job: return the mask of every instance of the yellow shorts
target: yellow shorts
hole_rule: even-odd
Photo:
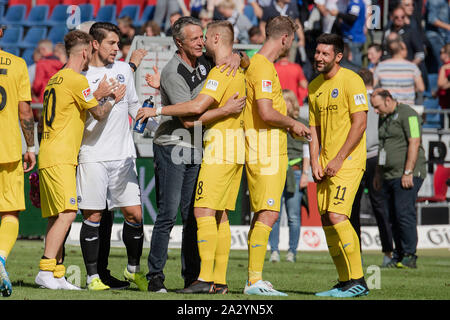
[[[24,174],[22,162],[20,159],[19,161],[7,163],[0,163],[0,212],[6,212],[25,211],[24,181]]]
[[[76,182],[76,166],[67,164],[59,165],[46,168],[39,169],[40,194],[42,217],[45,218],[55,216],[67,210],[77,211],[78,209],[77,203]]]
[[[269,164],[255,163],[245,163],[248,185],[251,209],[254,212],[258,212],[264,210],[276,211],[279,212],[281,208],[280,204],[286,180],[286,173],[288,165],[288,156],[287,155],[277,155]]]
[[[227,210],[234,211],[242,177],[243,165],[231,163],[223,164],[210,164],[202,163],[197,181],[194,207],[199,207],[212,209],[220,211]]]
[[[340,169],[335,177],[326,177],[322,182],[317,184],[317,199],[319,212],[321,215],[327,212],[331,212],[345,215],[350,218],[354,199],[360,184],[364,171],[363,169]]]

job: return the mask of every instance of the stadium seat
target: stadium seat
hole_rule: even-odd
[[[6,1],[2,1],[5,2],[8,6],[21,5],[25,5],[27,10],[26,15],[27,16],[29,12],[32,7],[32,1],[34,0],[8,0]]]
[[[423,128],[441,128],[441,114],[437,113],[429,113],[425,115],[425,121],[423,125]],[[442,108],[439,106],[439,102],[438,99],[433,98],[429,98],[424,100],[424,110],[439,110]]]
[[[130,17],[133,21],[133,22],[137,22],[139,19],[140,10],[140,6],[138,5],[129,5],[123,7],[120,12],[118,18],[121,18],[126,16]]]
[[[113,23],[115,22],[116,12],[116,6],[114,5],[107,5],[100,7],[100,8],[97,13],[97,15],[95,19],[98,22],[109,22]]]
[[[47,33],[47,28],[45,27],[32,27],[34,28],[30,28],[25,36],[22,41],[19,42],[18,45],[21,48],[31,48],[36,47],[38,42],[46,37]]]
[[[35,5],[48,5],[50,9],[50,15],[53,14],[53,11],[56,6],[61,4],[61,0],[34,0],[36,1]]]
[[[79,7],[81,11],[81,23],[94,20],[94,8],[92,4],[86,3],[88,4],[80,4]]]
[[[46,25],[50,27],[59,26],[66,26],[66,24],[68,16],[67,11],[68,5],[61,4],[57,4],[54,8],[50,16],[50,17],[46,23]]]
[[[27,65],[28,66],[34,64],[33,55],[35,49],[34,47],[32,48],[25,49],[21,56],[25,61]]]
[[[64,36],[70,31],[65,27],[52,27],[49,31],[46,38],[52,41],[53,44],[62,43],[64,42]]]
[[[24,30],[22,26],[11,26],[6,29],[3,36],[0,40],[0,47],[10,47],[8,48],[14,47],[18,47],[18,43],[21,41],[23,36]]]
[[[16,47],[6,47],[2,49],[4,51],[12,54],[18,56],[20,55],[20,48]]]
[[[49,6],[47,5],[38,5],[36,6],[35,6],[31,9],[27,19],[24,21],[23,25],[27,27],[42,26],[44,26],[48,17],[49,13]]]
[[[246,17],[247,15],[247,17],[254,26],[256,26],[258,25],[258,21],[256,15],[255,15],[253,7],[251,5],[247,4],[246,6],[245,4],[244,10],[243,12]]]
[[[19,5],[9,6],[9,7],[4,17],[1,18],[1,23],[9,26],[12,25],[18,25],[20,26],[24,24],[26,11],[27,10],[25,5],[21,4]]]
[[[144,9],[144,10],[140,19],[136,22],[135,27],[139,27],[143,26],[146,22],[152,20],[154,15],[155,10],[155,6],[153,5],[147,5]]]

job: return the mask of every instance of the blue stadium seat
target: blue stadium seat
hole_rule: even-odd
[[[98,22],[108,22],[113,23],[115,22],[116,12],[116,5],[106,5],[101,7],[100,7],[97,13],[96,19],[94,19]]]
[[[62,43],[64,42],[64,36],[70,31],[65,27],[54,27],[49,30],[49,31],[46,38],[49,40],[51,40],[53,44]]]
[[[426,114],[425,119],[425,121],[423,125],[423,128],[441,128],[441,114],[435,113],[437,114],[431,113],[433,114]],[[439,100],[435,98],[431,98],[433,99],[425,99],[424,102],[424,110],[440,110],[441,108],[439,105]]]
[[[81,13],[81,23],[94,20],[94,8],[92,4],[86,3],[88,4],[80,4],[79,6]]]
[[[0,47],[10,47],[8,48],[14,47],[18,47],[18,43],[22,40],[23,36],[24,30],[22,26],[10,26],[4,31],[4,35],[3,36],[0,40]]]
[[[28,66],[34,64],[33,55],[35,49],[34,47],[32,48],[25,49],[21,56],[25,61],[27,65]]]
[[[50,17],[46,23],[46,25],[50,27],[61,26],[66,26],[68,15],[67,11],[68,5],[60,4],[59,4],[54,7]]]
[[[20,48],[16,47],[6,47],[2,49],[4,50],[3,51],[10,53],[14,55],[19,56],[20,54]]]
[[[247,17],[254,26],[257,26],[258,24],[258,20],[254,12],[254,10],[252,6],[248,4],[246,6],[245,4],[244,10],[243,12],[246,17],[247,15]]]
[[[147,5],[144,10],[140,19],[136,22],[135,27],[141,27],[148,21],[152,20],[154,15],[155,10],[155,6],[153,5]]]
[[[119,14],[118,18],[121,18],[126,16],[130,17],[133,21],[133,24],[137,22],[138,22],[140,13],[140,6],[138,5],[127,5],[122,8]]]
[[[14,5],[9,7],[4,17],[1,17],[0,22],[1,20],[1,24],[10,25],[23,25],[23,24],[25,20],[26,10],[26,6],[24,5]]]
[[[32,7],[29,14],[27,19],[23,22],[24,26],[31,27],[38,26],[42,26],[46,25],[46,21],[48,17],[49,13],[49,6],[47,5],[38,5],[33,7]]]
[[[38,42],[46,37],[47,33],[47,28],[45,27],[32,27],[34,28],[30,28],[25,36],[22,41],[19,42],[18,45],[21,48],[33,48],[37,46]]]

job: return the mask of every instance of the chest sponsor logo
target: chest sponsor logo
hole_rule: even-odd
[[[265,92],[272,93],[272,81],[268,80],[262,80],[262,92]]]
[[[334,112],[338,110],[338,106],[336,105],[328,105],[330,106],[323,107],[319,107],[319,112]]]
[[[215,80],[210,79],[207,81],[206,88],[206,89],[213,90],[211,91],[216,91],[218,87],[219,83],[219,82]]]

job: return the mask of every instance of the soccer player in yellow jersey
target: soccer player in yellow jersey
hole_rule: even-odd
[[[244,134],[242,109],[245,104],[245,76],[242,69],[238,69],[235,76],[228,75],[217,68],[213,68],[209,73],[205,83],[200,93],[194,100],[170,106],[160,107],[156,110],[148,108],[143,108],[138,112],[137,119],[145,114],[145,118],[159,114],[177,116],[193,116],[197,121],[201,121],[207,129],[204,138],[204,146],[205,152],[200,169],[195,196],[194,212],[197,222],[198,231],[197,233],[199,252],[201,260],[201,269],[198,279],[179,293],[227,293],[226,274],[231,243],[231,236],[228,218],[228,210],[234,210],[240,184],[245,157]],[[206,53],[216,62],[232,54],[232,49],[234,34],[232,25],[226,21],[216,21],[209,24],[205,37]]]
[[[340,36],[333,34],[322,34],[317,40],[317,45],[314,58],[314,67],[320,74],[309,84],[309,122],[311,130],[310,155],[313,178],[317,183],[317,191],[318,207],[330,254],[336,267],[340,282],[330,290],[318,293],[317,296],[350,297],[365,295],[369,292],[363,276],[359,239],[349,220],[353,202],[365,168],[366,158],[366,140],[365,133],[368,107],[365,86],[362,79],[354,72],[339,65],[343,55],[344,42]]]
[[[0,215],[1,219],[0,230],[0,291],[4,297],[12,295],[12,285],[5,267],[5,262],[17,239],[19,228],[19,212],[25,210],[24,182],[24,173],[32,170],[36,164],[34,142],[34,120],[30,105],[31,97],[31,92],[26,63],[22,58],[0,50],[0,155]],[[20,129],[18,125],[19,121],[27,146],[22,165],[22,145]],[[0,28],[0,37],[2,37],[4,28]]]
[[[76,215],[77,209],[76,180],[75,182],[77,158],[81,143],[87,109],[97,121],[105,118],[116,102],[123,97],[125,90],[124,86],[120,86],[116,91],[109,96],[106,103],[99,105],[92,93],[87,80],[80,72],[87,70],[92,54],[92,38],[89,34],[79,31],[71,31],[64,38],[65,45],[69,58],[66,66],[54,75],[49,81],[44,92],[43,113],[43,135],[41,143],[38,163],[39,167],[40,189],[42,217],[48,218],[44,254],[39,264],[39,272],[35,279],[36,283],[42,287],[53,289],[77,290],[78,288],[67,282],[64,276],[65,268],[63,264],[63,246],[66,235]]]
[[[266,40],[263,46],[250,60],[250,65],[246,72],[247,90],[247,101],[244,110],[244,118],[246,149],[246,157],[245,164],[250,196],[251,210],[255,212],[248,238],[249,253],[248,280],[244,289],[244,294],[255,295],[287,295],[274,289],[270,283],[262,280],[262,274],[266,250],[271,229],[278,218],[282,193],[284,188],[288,163],[287,148],[287,131],[294,136],[308,137],[310,132],[307,127],[287,115],[286,104],[283,98],[282,90],[274,64],[275,60],[289,50],[293,41],[295,32],[298,27],[290,17],[278,16],[269,21],[266,26]]]

